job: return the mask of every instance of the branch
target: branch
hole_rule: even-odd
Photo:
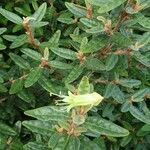
[[[29,43],[36,49],[39,49],[39,45],[38,44],[34,38],[34,37],[31,26],[30,26],[29,22],[30,18],[28,17],[24,18],[23,19],[23,26],[26,31],[26,35],[27,33]]]

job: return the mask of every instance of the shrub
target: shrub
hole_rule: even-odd
[[[148,102],[150,97],[149,80],[150,54],[149,50],[150,42],[150,22],[148,9],[150,5],[149,0],[71,0],[73,1],[51,0],[44,2],[35,0],[19,1],[21,0],[9,1],[1,1],[0,14],[0,22],[2,27],[0,29],[0,100],[0,149],[23,150],[46,150],[50,149],[54,150],[58,149],[63,150],[104,150],[109,149],[116,150],[123,149],[148,150],[150,142],[150,112]]]

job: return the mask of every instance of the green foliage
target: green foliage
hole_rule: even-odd
[[[150,4],[149,0],[51,0],[47,1],[41,0],[15,0],[11,1],[7,0],[2,0],[0,8],[0,109],[0,149],[21,150],[54,150],[58,149],[63,150],[120,150],[128,150],[132,149],[139,150],[148,150],[150,143],[150,109],[149,105],[150,95],[150,51],[150,25],[149,10]]]

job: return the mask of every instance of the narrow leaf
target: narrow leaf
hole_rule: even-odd
[[[150,124],[150,117],[147,116],[142,113],[139,109],[134,106],[131,106],[130,109],[130,113],[136,118],[141,121],[145,123]]]
[[[38,142],[28,142],[28,143],[24,145],[23,149],[26,150],[48,150],[48,146],[47,148],[46,144]]]
[[[21,25],[23,21],[21,17],[15,14],[4,9],[0,8],[0,13],[10,21],[16,24]]]
[[[90,28],[94,27],[92,26],[97,26],[99,24],[94,20],[93,20],[86,18],[81,18],[80,21],[82,23],[86,26]]]
[[[23,121],[22,124],[27,128],[33,132],[36,133],[47,136],[51,135],[53,131],[54,132],[56,130],[54,124],[50,123],[52,122],[46,122],[45,120],[45,122],[38,120],[32,120],[28,121]]]
[[[6,87],[2,84],[0,82],[0,93],[3,93],[8,91]]]
[[[122,92],[118,86],[114,85],[113,90],[112,96],[117,102],[121,103],[125,102],[125,96],[123,92]]]
[[[96,133],[109,136],[116,137],[120,137],[127,136],[129,133],[129,131],[115,124],[114,123],[101,118],[93,117],[88,117],[87,120],[84,125],[86,126],[86,128],[95,133]]]
[[[102,38],[97,38],[99,39],[94,38],[91,40],[80,49],[83,53],[91,53],[99,51],[101,48],[105,46],[106,42],[107,41]]]
[[[104,64],[99,60],[95,58],[90,58],[86,60],[85,63],[85,67],[90,70],[97,71],[104,71],[106,69]]]
[[[34,19],[35,17],[35,20],[39,22],[40,21],[41,21],[44,16],[46,12],[47,7],[47,3],[43,3],[38,9],[32,16]]]
[[[27,79],[25,81],[25,86],[26,88],[31,86],[38,81],[39,77],[40,78],[42,74],[42,68],[38,67],[37,68],[33,68],[27,77]]]
[[[145,56],[140,53],[141,52],[136,51],[134,52],[132,52],[132,56],[138,61],[144,65],[148,67],[150,67],[150,59],[149,59]]]
[[[7,29],[8,28],[0,28],[0,35],[4,33]]]
[[[69,11],[75,15],[75,16],[80,17],[85,17],[86,15],[86,8],[79,5],[78,5],[71,3],[66,2],[65,4]]]
[[[68,120],[69,118],[68,114],[64,111],[64,107],[48,106],[44,106],[46,107],[43,107],[31,110],[26,111],[25,114],[32,117],[36,118],[43,121],[48,121],[52,120],[55,121]]]
[[[89,78],[85,76],[84,76],[80,82],[79,87],[78,85],[78,90],[79,94],[86,94],[90,92],[90,87]]]
[[[65,81],[67,84],[72,82],[76,80],[81,74],[83,71],[83,66],[75,66],[71,71],[67,77]]]
[[[117,7],[126,1],[124,0],[104,0],[106,1],[100,0],[87,0],[88,3],[92,5],[99,6],[98,14],[99,13],[105,13]]]
[[[6,49],[6,46],[0,43],[0,50],[2,50]]]
[[[134,94],[133,94],[131,98],[133,100],[131,101],[138,102],[143,101],[145,96],[146,96],[150,93],[150,89],[148,88],[144,88],[146,89],[142,89],[138,91]]]
[[[48,144],[49,148],[54,149],[65,150],[67,146],[69,138],[67,135],[63,135],[56,133],[54,134],[53,134],[49,140]]]
[[[19,47],[28,42],[28,40],[27,35],[23,34],[24,35],[21,35],[17,37],[16,38],[10,46],[10,49],[13,49]]]
[[[33,94],[31,93],[32,92],[26,89],[24,89],[20,91],[20,92],[16,95],[24,101],[28,103],[30,103],[35,100],[35,98]]]
[[[65,59],[76,60],[77,58],[77,53],[69,49],[61,48],[51,48],[52,52],[53,52],[59,56],[65,58]]]
[[[12,35],[3,35],[3,38],[8,41],[13,42],[17,37],[18,36]]]
[[[116,55],[112,55],[114,54],[110,55],[106,61],[106,71],[110,71],[111,70],[114,68],[118,61],[118,56]]]
[[[17,93],[22,90],[24,84],[24,80],[22,79],[16,79],[11,85],[11,87],[9,91],[9,94],[13,94]]]
[[[40,61],[42,59],[42,55],[38,52],[28,48],[24,48],[20,51],[22,52],[29,57],[35,60]]]
[[[47,91],[51,93],[56,93],[55,87],[54,86],[50,80],[51,79],[47,79],[46,76],[45,78],[43,74],[38,81],[39,84]]]
[[[5,124],[0,122],[0,132],[1,134],[13,136],[17,134],[16,133],[12,128]]]
[[[73,137],[72,135],[69,139],[69,141],[67,145],[67,149],[70,150],[80,150],[80,141],[78,137]]]
[[[23,69],[30,69],[30,65],[26,60],[19,56],[13,53],[9,53],[9,55],[14,62],[20,67]]]
[[[71,69],[74,67],[72,65],[55,60],[52,60],[54,61],[49,61],[49,65],[52,67],[59,69],[64,69],[62,70]]]
[[[42,22],[35,22],[31,23],[31,26],[34,28],[39,28],[45,26],[49,24],[49,22],[44,22],[40,21]]]
[[[145,17],[142,13],[137,13],[136,16],[138,23],[145,28],[146,28],[150,29],[150,21],[149,17]]]
[[[141,84],[141,81],[133,79],[120,79],[118,83],[123,86],[131,88],[138,86]]]

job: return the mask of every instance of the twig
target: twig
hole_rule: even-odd
[[[113,32],[117,32],[123,22],[129,19],[129,14],[128,14],[124,11],[123,11],[120,16],[118,21],[114,29],[113,28]]]
[[[39,49],[39,46],[34,38],[34,37],[31,26],[30,26],[29,22],[30,18],[28,17],[24,18],[23,19],[23,26],[26,31],[26,35],[27,33],[29,43],[36,49]]]
[[[93,12],[92,5],[88,4],[86,5],[87,11],[87,16],[85,16],[89,19],[91,19],[93,16]]]

